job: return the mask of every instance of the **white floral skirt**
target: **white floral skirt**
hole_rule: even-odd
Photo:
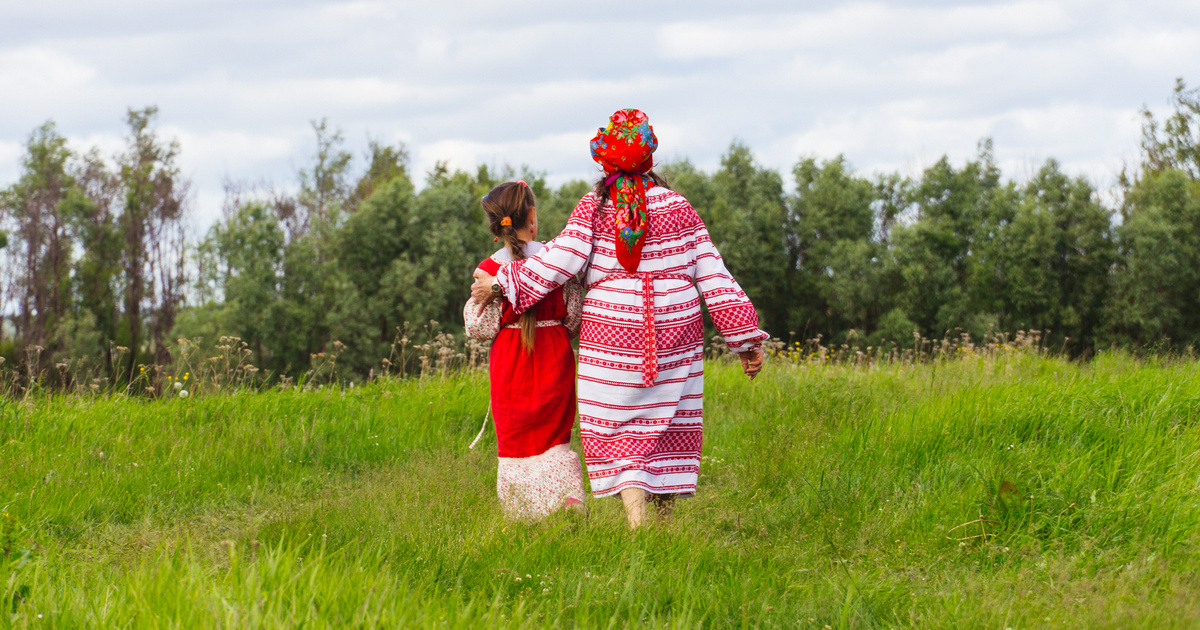
[[[569,499],[576,499],[582,503],[585,495],[582,479],[582,467],[578,455],[566,444],[560,444],[539,455],[523,458],[498,458],[497,493],[505,516],[512,519],[527,520],[540,519],[564,507]]]

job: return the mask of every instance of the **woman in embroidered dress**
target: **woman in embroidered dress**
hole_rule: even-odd
[[[568,445],[576,411],[575,360],[569,337],[578,332],[582,298],[579,282],[567,282],[527,306],[519,315],[505,299],[490,304],[491,313],[479,311],[479,304],[490,300],[473,301],[463,310],[470,336],[494,339],[490,354],[490,395],[498,446],[497,492],[506,517],[522,519],[538,519],[566,506],[585,512],[581,465],[577,454]],[[480,271],[493,276],[503,268],[523,265],[526,258],[544,248],[536,241],[537,223],[534,195],[524,181],[499,184],[481,200],[492,233],[506,246],[478,265]]]
[[[761,342],[770,336],[758,328],[758,317],[750,301],[726,268],[701,219],[684,197],[668,189],[651,169],[657,140],[644,113],[633,109],[617,111],[591,141],[592,156],[605,171],[595,190],[581,199],[559,236],[519,266],[477,271],[472,293],[481,299],[493,290],[502,293],[516,314],[527,310],[580,273],[588,288],[580,334],[579,389],[580,432],[592,490],[596,497],[621,495],[631,528],[642,525],[645,501],[653,501],[662,515],[669,515],[675,497],[695,494],[703,435],[703,325],[700,306],[701,295],[713,321],[730,349],[740,355],[745,373],[753,378],[762,366]]]

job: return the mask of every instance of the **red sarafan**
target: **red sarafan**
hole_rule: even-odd
[[[500,457],[521,458],[542,454],[554,446],[568,443],[575,414],[575,356],[570,341],[570,333],[565,324],[568,313],[563,287],[550,293],[533,307],[535,322],[535,338],[532,351],[522,347],[519,328],[520,316],[513,312],[511,304],[504,300],[501,307],[500,331],[493,342],[490,355],[491,391],[492,408],[496,423]],[[491,257],[480,263],[479,268],[493,276],[499,272],[502,263]],[[536,251],[541,248],[539,243],[531,243],[529,249]],[[511,264],[521,265],[521,260]]]
[[[578,332],[583,295],[577,279],[549,292],[519,315],[503,296],[494,300],[482,314],[473,300],[464,311],[467,330],[473,337],[492,340],[489,362],[490,402],[498,444],[497,493],[504,513],[511,518],[537,519],[563,507],[583,508],[582,466],[578,456],[568,445],[576,412],[575,377],[575,357],[570,338]],[[503,268],[519,266],[544,246],[535,240],[537,229],[535,200],[529,185],[521,181],[497,185],[481,201],[492,231],[506,246],[479,264],[477,269],[493,277]]]
[[[553,291],[531,308],[534,336],[532,347],[528,349],[522,339],[521,315],[516,314],[508,301],[500,297],[498,330],[492,343],[489,364],[491,406],[498,446],[497,493],[505,514],[514,519],[538,519],[573,502],[581,506],[584,496],[581,461],[568,444],[576,413],[575,356],[570,339],[579,327],[582,297],[579,282],[571,282]],[[521,265],[525,261],[510,261],[504,249],[480,263],[479,269],[493,276],[505,265]],[[527,254],[537,253],[543,245],[533,242],[524,246]]]

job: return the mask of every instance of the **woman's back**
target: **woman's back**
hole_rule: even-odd
[[[658,185],[646,191],[648,229],[636,274],[626,272],[616,258],[615,206],[610,201],[599,209],[596,192],[583,196],[566,227],[553,242],[555,248],[591,253],[583,275],[589,292],[584,302],[584,320],[580,335],[581,346],[613,354],[642,357],[644,349],[643,322],[646,294],[641,274],[659,276],[651,280],[657,355],[674,355],[685,351],[698,352],[704,329],[699,307],[702,293],[713,319],[733,349],[743,342],[757,343],[763,336],[757,325],[757,316],[743,292],[726,269],[700,217],[683,195]]]

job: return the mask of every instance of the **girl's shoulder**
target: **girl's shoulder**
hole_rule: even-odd
[[[485,259],[477,265],[477,268],[492,276],[495,276],[501,267],[501,263],[490,257]]]
[[[490,275],[496,275],[496,273],[502,265],[512,262],[512,257],[507,248],[501,248],[494,253],[477,266]],[[545,247],[541,242],[534,241],[524,245],[524,253],[527,258],[535,255]]]

